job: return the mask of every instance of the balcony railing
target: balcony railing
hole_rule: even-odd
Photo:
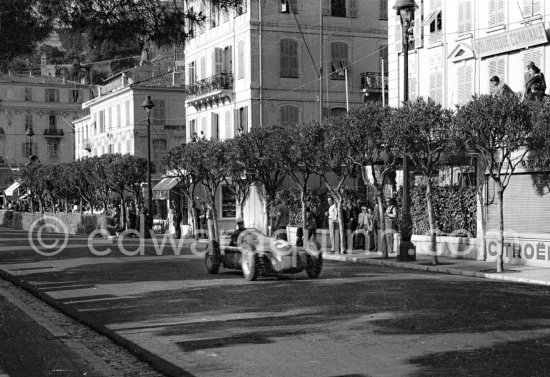
[[[45,137],[62,137],[64,136],[64,132],[62,129],[58,129],[50,128],[49,129],[45,129],[44,134]]]
[[[217,91],[231,89],[233,89],[233,77],[232,73],[221,73],[205,79],[197,81],[194,83],[187,86],[186,90],[188,99],[211,93]]]
[[[361,74],[361,90],[369,92],[381,92],[383,87],[387,92],[388,86],[388,78],[387,74],[382,77],[381,73],[377,72],[365,72]]]

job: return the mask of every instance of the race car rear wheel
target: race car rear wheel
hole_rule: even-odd
[[[316,278],[320,275],[322,268],[322,254],[320,253],[316,256],[308,254],[306,256],[306,272],[309,278]]]
[[[255,253],[250,250],[243,250],[242,252],[241,265],[243,273],[244,278],[249,281],[253,281],[257,279],[258,273],[258,257]]]
[[[216,274],[218,273],[221,261],[219,245],[216,240],[211,240],[208,245],[205,254],[205,262],[207,270],[209,274]]]

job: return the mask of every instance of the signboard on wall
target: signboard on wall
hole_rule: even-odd
[[[527,238],[523,238],[517,237],[504,239],[504,262],[522,265],[543,265],[550,266],[550,233],[547,239]],[[498,242],[496,238],[488,237],[486,244],[487,251],[486,249],[487,260],[496,260],[498,249]]]
[[[538,23],[536,24],[496,34],[486,37],[474,40],[473,41],[473,49],[477,57],[485,57],[536,45],[547,43],[548,39],[543,23]]]

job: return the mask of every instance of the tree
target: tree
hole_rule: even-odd
[[[395,151],[397,141],[394,136],[387,132],[387,125],[392,114],[390,108],[381,106],[375,103],[367,102],[363,108],[353,109],[350,113],[350,132],[355,136],[349,139],[349,157],[356,165],[360,169],[364,183],[369,184],[367,168],[370,169],[372,182],[375,192],[375,197],[378,204],[379,217],[381,220],[379,226],[380,235],[385,233],[384,214],[383,203],[384,205],[384,184],[390,174],[395,172],[398,160]],[[388,249],[384,247],[383,254],[383,258],[388,258]]]
[[[283,127],[289,141],[289,148],[283,149],[282,163],[286,174],[300,187],[301,193],[302,215],[302,221],[305,241],[309,239],[307,227],[306,210],[306,199],[308,191],[308,184],[311,176],[315,174],[318,170],[317,166],[319,162],[320,155],[323,151],[320,147],[323,143],[323,130],[318,123],[307,123],[298,125],[290,125]]]
[[[106,183],[111,191],[119,196],[121,204],[121,208],[124,208],[124,197],[125,193],[132,190],[132,187],[139,187],[140,192],[142,183],[147,179],[147,159],[127,154],[110,154],[104,156],[106,163]],[[126,222],[126,211],[122,210],[122,219],[123,223]]]
[[[31,211],[34,212],[33,202],[35,198],[39,203],[39,212],[44,213],[45,200],[49,197],[49,192],[48,188],[52,185],[48,182],[49,172],[49,167],[46,165],[29,163],[20,169],[19,174],[19,178],[21,182],[21,187],[25,190],[29,192],[29,197],[31,205]]]
[[[414,102],[408,102],[394,112],[391,122],[391,130],[403,151],[408,156],[415,167],[422,172],[426,185],[426,192],[425,196],[431,237],[430,250],[433,265],[438,265],[437,248],[437,232],[432,197],[432,181],[434,174],[437,174],[442,162],[442,156],[455,143],[453,138],[455,134],[453,129],[452,112],[444,108],[430,99],[419,98]]]
[[[94,160],[90,158],[86,158],[81,160],[75,161],[68,165],[68,171],[74,182],[75,189],[83,202],[87,202],[90,206],[91,213],[93,214],[93,209],[96,202],[96,189],[97,181],[95,181],[93,172],[94,168]]]
[[[357,165],[354,160],[350,155],[348,146],[353,142],[355,136],[352,130],[352,119],[347,114],[339,117],[331,117],[323,121],[322,126],[324,135],[323,142],[319,147],[323,152],[317,166],[317,174],[321,176],[323,181],[334,199],[338,209],[340,242],[340,252],[345,253],[345,233],[342,202],[344,197],[344,184],[347,179],[355,177]],[[336,175],[336,181],[331,179],[331,175]]]
[[[22,55],[29,54],[33,51],[36,42],[40,42],[47,38],[52,30],[55,20],[52,16],[52,11],[55,5],[53,0],[0,0],[0,47],[0,70],[4,71],[8,68],[15,57]]]
[[[180,181],[178,186],[181,192],[187,199],[191,207],[192,223],[196,239],[199,235],[196,231],[198,228],[197,219],[195,215],[196,213],[195,193],[197,185],[201,179],[195,169],[189,168],[194,166],[197,157],[192,154],[191,144],[182,144],[171,149],[164,155],[161,161],[161,168],[167,172],[166,174],[175,175]]]
[[[486,172],[495,184],[499,211],[499,238],[497,252],[497,272],[503,272],[504,236],[504,193],[516,168],[524,159],[526,155],[532,148],[532,137],[533,125],[529,104],[522,101],[519,95],[499,96],[482,95],[474,97],[472,101],[458,108],[455,118],[456,126],[455,131],[468,150],[477,154],[486,168]]]
[[[270,205],[274,201],[276,192],[281,186],[286,175],[284,168],[283,156],[284,156],[283,150],[288,147],[288,139],[283,129],[279,126],[268,126],[266,127],[253,127],[250,132],[241,136],[248,147],[250,151],[247,171],[251,171],[256,175],[262,191],[260,196],[264,209],[265,232],[268,233],[268,229],[270,217]]]
[[[226,168],[227,173],[225,181],[231,191],[235,196],[237,201],[239,212],[238,217],[244,219],[244,206],[246,201],[249,197],[252,185],[258,180],[256,173],[247,167],[252,157],[251,154],[252,149],[248,143],[251,139],[247,138],[238,137],[226,140],[227,165]]]
[[[186,170],[193,171],[195,176],[200,180],[207,196],[207,200],[210,206],[213,224],[213,228],[212,240],[218,240],[218,230],[216,202],[216,193],[221,183],[225,180],[227,172],[226,171],[227,161],[226,146],[223,141],[201,139],[201,140],[186,145],[190,159],[185,167]]]

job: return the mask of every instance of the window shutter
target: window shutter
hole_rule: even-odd
[[[238,42],[237,50],[238,48],[238,59],[237,66],[238,64],[237,74],[237,78],[240,79],[244,78],[244,43],[242,40]]]
[[[231,113],[228,109],[225,113],[224,120],[225,124],[223,133],[225,138],[226,138],[230,137],[231,117]]]
[[[224,48],[223,59],[223,72],[226,73],[231,73],[233,72],[232,67],[232,48],[233,47],[229,46]]]
[[[472,65],[464,65],[466,66],[459,67],[457,71],[458,92],[458,96],[457,100],[458,104],[463,104],[469,100],[472,94]]]
[[[505,0],[498,0],[497,19],[497,25],[503,25],[505,22]]]
[[[55,91],[55,102],[60,102],[60,91],[61,90],[57,89]]]
[[[472,29],[472,0],[460,0],[459,7],[459,12],[458,17],[459,27],[458,32],[461,34],[470,32]]]
[[[219,138],[219,128],[218,121],[219,123],[219,118],[218,114],[214,113],[212,113],[211,116],[211,140],[218,140]]]
[[[506,82],[506,57],[496,57],[489,60],[489,77],[498,76],[501,82]],[[489,83],[490,93],[492,94],[497,90],[494,86]]]
[[[418,4],[418,8],[415,12],[414,25],[414,36],[415,48],[419,48],[423,47],[424,34],[423,21],[423,2],[419,0]]]
[[[400,18],[397,15],[397,17],[395,17],[395,49],[398,54],[403,52],[402,30]]]
[[[323,16],[330,16],[331,14],[331,5],[330,0],[323,0],[322,3],[322,12]]]
[[[539,15],[541,14],[541,0],[532,0],[532,16]]]
[[[417,83],[416,75],[417,77],[416,60],[417,59],[409,59],[408,84],[409,82],[409,100],[411,101],[417,98],[417,91],[416,89]]]
[[[204,56],[200,58],[200,78],[201,80],[206,78],[206,60]]]
[[[384,20],[387,19],[388,19],[388,0],[380,0],[380,11],[379,9],[380,14],[379,18]]]
[[[542,57],[542,48],[535,48],[533,49],[525,50],[523,54],[523,61],[524,71],[529,61],[533,61],[538,68],[539,66],[539,68],[543,66]]]
[[[235,109],[234,112],[234,119],[233,136],[235,137],[239,135],[239,130],[238,132],[240,125],[240,116],[239,118],[240,112],[239,114],[240,109]]]
[[[505,0],[489,0],[489,27],[495,27],[504,24],[505,20]]]
[[[242,110],[241,119],[241,123],[243,131],[243,133],[248,133],[248,106],[245,106],[241,108]]]
[[[524,0],[523,3],[523,17],[526,18],[532,17],[533,13],[533,1],[531,0]]]
[[[349,5],[348,16],[353,18],[358,17],[358,10],[356,4],[356,0],[349,0]]]
[[[255,47],[259,45],[259,39],[256,35],[252,36],[251,41],[253,47],[251,50],[251,79],[254,83],[258,81],[259,67],[259,48]]]

